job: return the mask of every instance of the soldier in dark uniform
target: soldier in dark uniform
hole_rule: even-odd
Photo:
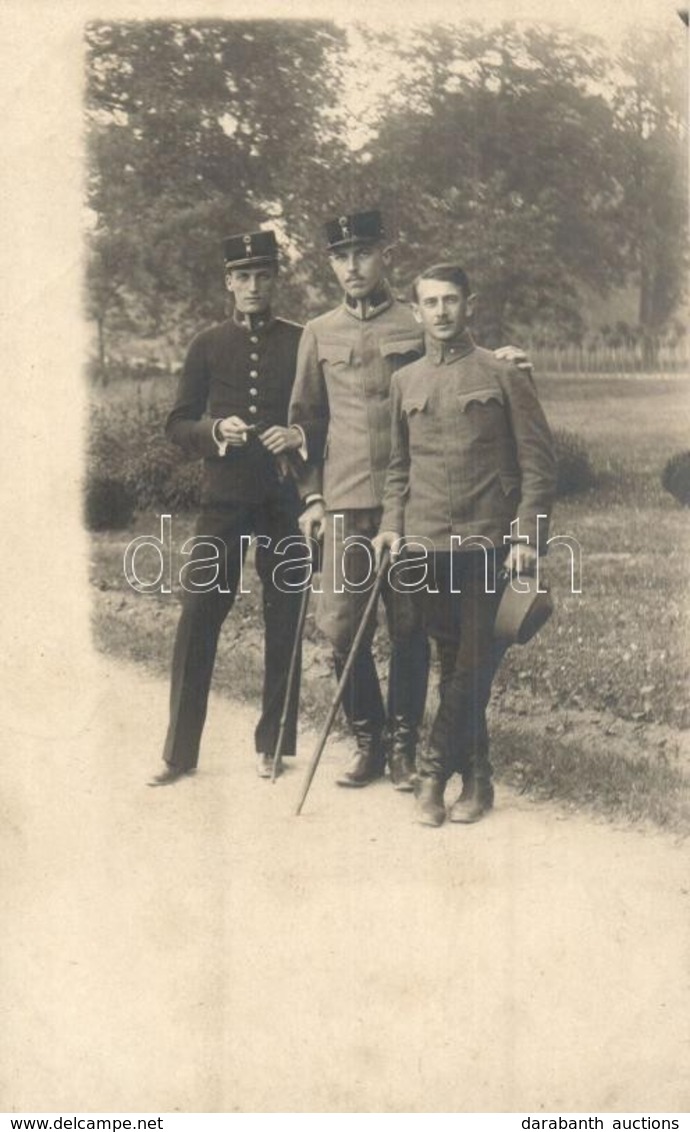
[[[463,792],[450,809],[450,820],[463,823],[478,821],[493,804],[486,713],[496,662],[492,635],[500,593],[493,581],[501,564],[510,572],[529,574],[536,564],[537,548],[546,549],[548,521],[555,493],[555,462],[552,438],[530,374],[476,346],[467,327],[474,300],[466,274],[455,264],[438,264],[422,273],[415,282],[416,314],[426,333],[426,356],[397,372],[392,383],[392,452],[383,495],[381,530],[374,543],[378,556],[385,547],[393,549],[403,534],[430,547],[433,584],[416,594],[428,631],[437,640],[441,664],[440,703],[427,748],[418,758],[417,817],[424,824],[438,826],[445,820],[444,787],[456,770],[463,774]]]
[[[291,451],[303,444],[301,431],[286,426],[301,326],[273,316],[271,304],[278,273],[278,249],[273,231],[262,231],[228,238],[224,244],[226,286],[234,298],[234,313],[228,320],[199,334],[189,347],[175,405],[166,422],[166,435],[189,456],[204,458],[203,498],[193,553],[185,574],[183,605],[174,648],[169,725],[163,756],[166,766],[149,784],[159,786],[173,783],[196,768],[219,632],[234,603],[250,535],[256,538],[256,569],[262,584],[265,637],[265,664],[261,715],[254,735],[260,776],[269,777],[286,689],[286,678],[300,604],[300,592],[276,585],[273,574],[276,565],[305,560],[297,519],[302,506],[296,485],[286,467]],[[293,688],[283,753],[294,756],[299,688],[299,677]]]

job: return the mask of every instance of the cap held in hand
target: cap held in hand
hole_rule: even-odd
[[[520,575],[520,591],[511,585],[507,574],[502,571],[498,577],[499,583],[504,586],[494,626],[494,637],[503,641],[524,645],[540,630],[553,613],[553,601],[546,587],[539,589],[537,576]]]

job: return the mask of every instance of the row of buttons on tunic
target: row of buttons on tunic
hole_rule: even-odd
[[[258,394],[258,390],[253,384],[249,390],[250,395],[255,398]],[[258,371],[255,369],[251,369],[249,375],[252,380],[258,379]],[[250,354],[250,360],[253,362],[258,362],[260,356],[254,352]],[[258,411],[257,406],[253,404],[249,406],[249,412],[255,415]],[[254,344],[258,344],[258,337],[255,335],[250,336],[250,341]]]

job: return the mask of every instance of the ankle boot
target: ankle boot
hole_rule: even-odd
[[[363,787],[383,775],[385,768],[385,756],[381,741],[381,729],[369,720],[359,720],[350,722],[357,746],[357,750],[346,769],[336,780],[338,785],[349,787]]]
[[[417,727],[404,716],[395,716],[391,722],[391,733],[388,763],[390,778],[392,784],[396,790],[410,792],[414,789],[415,766],[415,755],[417,739]]]
[[[493,807],[494,794],[490,771],[485,770],[481,772],[471,770],[463,775],[463,788],[460,795],[449,811],[449,817],[452,822],[468,824],[478,821]]]
[[[443,798],[445,784],[442,779],[433,777],[422,777],[417,779],[415,791],[417,800],[416,807],[416,818],[420,823],[432,826],[440,826],[444,822],[446,814]]]

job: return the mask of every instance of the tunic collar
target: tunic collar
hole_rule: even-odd
[[[374,318],[392,305],[393,297],[388,285],[385,281],[363,300],[356,299],[347,294],[345,295],[344,308],[352,316],[362,321],[367,321]]]
[[[475,346],[474,340],[467,329],[449,341],[438,341],[429,335],[425,335],[426,345],[426,356],[436,365],[451,364],[466,356],[474,350]]]
[[[236,308],[233,312],[232,319],[234,323],[247,331],[254,331],[258,329],[265,329],[273,323],[274,317],[270,310],[259,313],[243,313]]]

